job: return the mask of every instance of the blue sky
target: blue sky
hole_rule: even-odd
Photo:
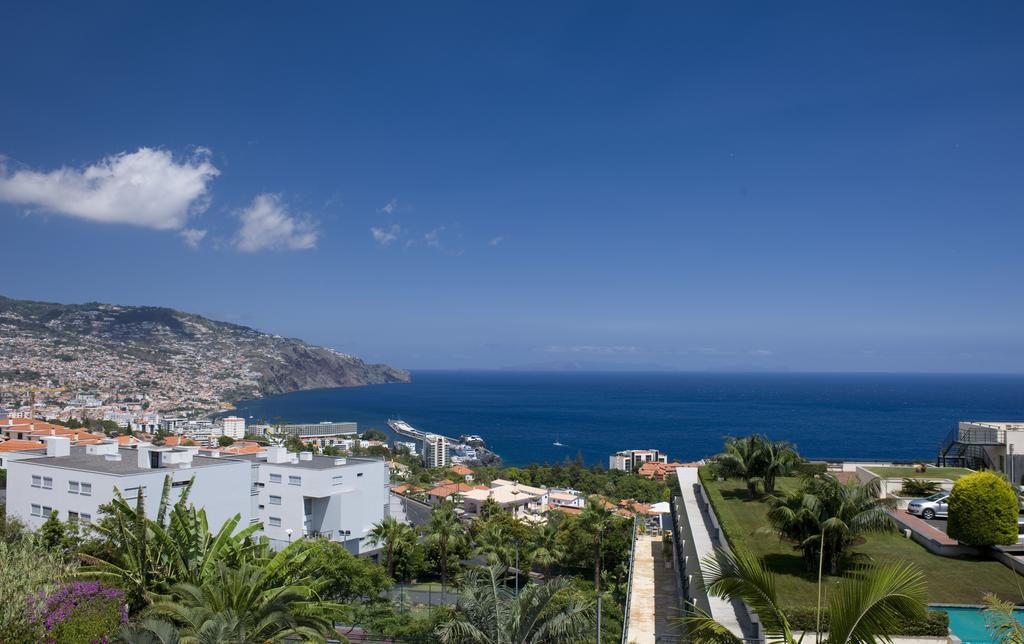
[[[209,3],[68,5],[63,9],[27,2],[7,5],[0,28],[4,75],[0,115],[0,238],[3,242],[3,294],[17,298],[166,305],[301,338],[409,368],[464,368],[571,362],[699,369],[781,369],[835,371],[1021,371],[1024,358],[1021,242],[1024,231],[1024,5],[1015,2],[787,3],[336,3],[262,6]]]

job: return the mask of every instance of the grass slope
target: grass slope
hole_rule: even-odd
[[[854,549],[879,561],[891,559],[912,561],[922,569],[928,581],[929,601],[935,603],[980,604],[987,591],[997,593],[1001,598],[1018,603],[1024,602],[1019,582],[1024,589],[1024,580],[1001,563],[991,560],[957,559],[934,555],[918,544],[898,534],[870,535],[866,542]],[[807,572],[798,551],[772,535],[757,533],[758,529],[768,525],[766,517],[767,505],[760,501],[748,499],[743,481],[715,481],[705,479],[706,489],[730,544],[734,546],[741,543],[765,560],[771,569],[777,573],[777,587],[781,601],[784,605],[813,607],[816,600],[816,575]],[[798,489],[799,482],[792,478],[778,480],[779,491]],[[838,578],[826,576],[826,588],[837,584]]]

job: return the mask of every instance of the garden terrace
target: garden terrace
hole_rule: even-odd
[[[918,472],[914,467],[882,466],[867,466],[863,469],[881,478],[886,479],[921,478],[928,479],[947,479],[953,481],[973,472],[969,469],[956,467],[929,467],[923,472]]]
[[[702,467],[701,477],[726,537],[733,548],[744,547],[758,555],[777,576],[776,581],[780,599],[784,605],[796,607],[814,606],[816,599],[816,575],[808,572],[798,550],[775,536],[758,531],[769,526],[767,518],[768,505],[762,500],[749,498],[744,482],[740,480],[715,481]],[[927,578],[930,603],[980,604],[985,593],[993,592],[1006,601],[1021,602],[1021,594],[1017,584],[1022,580],[1006,566],[989,559],[952,558],[933,555],[921,546],[897,533],[869,535],[863,543],[852,548],[853,552],[867,556],[876,561],[903,560],[914,562]],[[799,489],[800,481],[794,477],[778,478],[778,494]],[[834,586],[839,578],[826,575],[826,587]]]

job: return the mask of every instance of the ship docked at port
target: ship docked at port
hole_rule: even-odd
[[[425,466],[432,467],[440,467],[458,463],[470,465],[501,465],[501,457],[487,448],[484,439],[477,435],[460,435],[457,439],[434,432],[425,432],[400,419],[389,419],[386,424],[398,436],[409,439],[416,443]]]

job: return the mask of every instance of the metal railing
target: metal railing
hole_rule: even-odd
[[[635,565],[635,557],[639,533],[639,514],[634,516],[632,543],[629,560],[626,589],[626,600],[624,605],[622,637],[621,640],[622,644],[627,644],[630,619],[630,608],[632,595],[633,573]]]
[[[964,444],[991,445],[1002,445],[1006,443],[1006,431],[1001,429],[981,427],[960,427],[958,430],[957,442]]]

